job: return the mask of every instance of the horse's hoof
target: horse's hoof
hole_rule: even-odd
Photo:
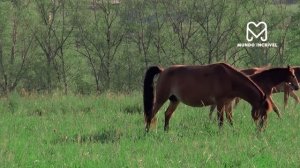
[[[278,119],[282,119],[281,114],[282,113],[278,113],[277,115]]]
[[[145,132],[148,133],[150,128],[150,125],[148,123],[145,128]]]
[[[169,131],[169,127],[167,126],[165,126],[164,129],[165,132],[168,132]]]

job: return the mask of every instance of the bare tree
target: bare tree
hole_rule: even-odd
[[[247,20],[241,21],[239,22],[240,27],[236,34],[237,39],[241,42],[245,41],[245,37],[241,37],[242,34],[244,36],[246,22],[253,21],[266,21],[268,28],[268,42],[273,43],[277,43],[278,48],[269,48],[265,47],[257,48],[259,47],[250,48],[244,47],[244,52],[248,56],[243,59],[246,65],[251,65],[258,66],[265,65],[270,63],[274,65],[282,65],[287,61],[288,57],[286,53],[286,38],[291,22],[290,23],[291,18],[290,13],[286,8],[286,4],[282,3],[277,3],[273,1],[269,0],[265,0],[261,1],[257,0],[253,0],[246,3],[241,3],[240,10],[244,12],[248,16]],[[269,6],[272,5],[272,8]]]
[[[120,45],[123,39],[124,35],[122,28],[118,23],[118,9],[117,4],[113,4],[109,1],[105,1],[93,1],[92,9],[86,13],[88,18],[84,17],[77,21],[78,30],[77,35],[79,41],[81,46],[77,50],[79,53],[87,58],[89,64],[96,83],[96,89],[99,93],[101,89],[110,89],[111,81],[111,77],[112,65]],[[85,23],[85,19],[90,21]],[[116,9],[113,8],[116,7]]]
[[[136,0],[130,0],[128,1],[127,1],[125,5],[126,5],[124,12],[123,21],[127,27],[126,36],[130,41],[136,45],[138,50],[138,54],[143,57],[144,68],[148,67],[152,59],[150,57],[150,52],[152,43],[154,40],[154,23],[155,19],[153,14],[150,10],[150,1],[148,2]]]
[[[185,62],[186,64],[186,56],[188,49],[189,43],[192,37],[196,34],[199,29],[199,27],[195,21],[194,22],[195,6],[193,1],[187,1],[181,2],[183,1],[172,0],[174,1],[164,1],[164,3],[166,10],[166,15],[168,18],[170,24],[171,24],[173,31],[177,37],[179,44],[181,52],[181,59],[180,63],[184,64]]]
[[[35,30],[34,36],[36,41],[37,41],[40,48],[41,48],[46,59],[46,68],[47,88],[50,92],[52,88],[52,78],[54,72],[56,72],[59,82],[61,79],[59,68],[55,61],[56,56],[60,54],[60,58],[62,69],[62,75],[65,91],[67,94],[67,85],[65,67],[63,52],[64,47],[73,30],[73,26],[67,27],[65,19],[66,12],[65,14],[66,0],[52,0],[51,2],[45,1],[36,0],[35,2],[37,9],[37,11],[41,21],[39,26],[37,30]]]
[[[219,61],[222,60],[227,61],[227,51],[236,46],[236,45],[232,44],[230,40],[234,33],[234,29],[238,22],[237,16],[238,6],[237,2],[227,2],[224,0],[218,0],[216,1],[200,1],[195,3],[196,9],[198,14],[196,19],[199,24],[201,28],[201,34],[203,38],[202,45],[205,51],[205,58],[207,58],[207,63],[211,63],[215,61]]]
[[[166,54],[164,47],[165,47],[164,45],[166,40],[163,40],[166,38],[163,33],[164,29],[166,25],[165,23],[166,19],[162,9],[163,5],[159,0],[152,0],[151,4],[151,8],[154,12],[155,19],[154,24],[154,31],[153,35],[154,39],[153,42],[156,49],[156,53],[158,60],[158,64],[161,64],[162,62],[162,57],[167,55]]]

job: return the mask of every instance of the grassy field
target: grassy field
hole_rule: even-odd
[[[50,96],[36,95],[22,97],[15,93],[6,98],[1,98],[0,105],[0,167],[128,167],[300,167],[300,136],[299,132],[300,128],[299,106],[293,109],[294,102],[290,99],[290,105],[286,111],[282,111],[284,117],[280,121],[274,113],[270,113],[267,129],[262,133],[257,133],[253,122],[251,118],[249,105],[243,102],[234,111],[234,128],[230,127],[226,122],[223,129],[219,130],[216,121],[208,121],[208,108],[192,108],[181,104],[170,121],[170,132],[163,132],[163,109],[158,115],[158,127],[145,135],[142,108],[142,98],[139,92],[130,95],[118,94],[107,94],[100,96],[78,96],[72,95],[66,96],[55,94]],[[275,99],[281,110],[282,95],[278,94]]]

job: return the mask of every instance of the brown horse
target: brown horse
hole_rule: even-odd
[[[300,98],[296,95],[294,91],[290,86],[289,84],[285,83],[281,83],[273,88],[273,93],[278,93],[283,92],[284,94],[284,108],[286,108],[288,99],[289,95],[290,96],[294,99],[296,103],[300,103]],[[252,75],[256,73],[260,72],[267,69],[270,66],[265,66],[267,67],[258,67],[246,69],[241,70],[244,74],[248,75]],[[300,80],[300,67],[293,67],[295,75],[296,76],[298,81]],[[236,104],[238,103],[239,99],[236,99]]]
[[[258,73],[265,70],[269,68],[269,66],[264,66],[266,67],[256,67],[245,69],[239,69],[242,73],[248,76]],[[212,120],[212,116],[214,109],[215,111],[216,105],[211,105],[210,110],[209,116],[210,120]],[[240,98],[235,98],[234,101],[234,107],[237,106],[238,102],[239,104]],[[230,108],[232,108],[231,106]]]
[[[259,128],[262,128],[267,118],[267,111],[270,110],[270,102],[267,100],[265,95],[259,87],[248,77],[225,63],[216,63],[218,64],[213,64],[201,66],[175,65],[165,69],[164,70],[156,66],[150,67],[146,72],[144,82],[144,113],[146,124],[146,131],[148,132],[152,121],[155,121],[155,116],[164,103],[169,99],[170,103],[165,113],[165,122],[164,129],[168,131],[169,125],[169,121],[173,113],[180,102],[193,107],[200,107],[215,104],[217,105],[219,126],[221,127],[223,123],[223,117],[224,105],[229,101],[236,97],[240,97],[248,102],[252,107],[252,117],[255,122],[259,121]],[[159,73],[159,77],[156,84],[155,94],[154,95],[153,79]]]
[[[286,68],[273,68],[266,70],[264,70],[255,74],[250,76],[250,77],[264,92],[270,101],[272,105],[274,110],[280,119],[280,113],[271,96],[273,87],[277,86],[279,84],[284,82],[289,83],[289,84],[293,89],[297,90],[299,89],[299,85],[293,69],[289,66]],[[231,102],[229,102],[226,106],[227,111],[226,112],[226,116],[230,123],[232,124],[232,113]],[[209,116],[210,116],[210,119],[214,108],[212,106],[211,109]]]
[[[298,103],[300,103],[300,99],[299,98],[294,91],[288,84],[284,83],[278,85],[273,89],[273,93],[285,92],[284,93],[284,109],[286,108],[288,100],[289,95],[290,96],[294,99],[296,103],[295,106]],[[294,68],[295,76],[296,76],[298,81],[300,80],[300,67],[294,67],[293,70]]]

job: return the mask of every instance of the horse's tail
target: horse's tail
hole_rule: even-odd
[[[154,100],[154,93],[153,80],[156,75],[162,72],[162,69],[157,66],[153,66],[147,69],[144,80],[143,96],[144,106],[144,108],[145,121],[150,124],[152,117],[152,111]]]

